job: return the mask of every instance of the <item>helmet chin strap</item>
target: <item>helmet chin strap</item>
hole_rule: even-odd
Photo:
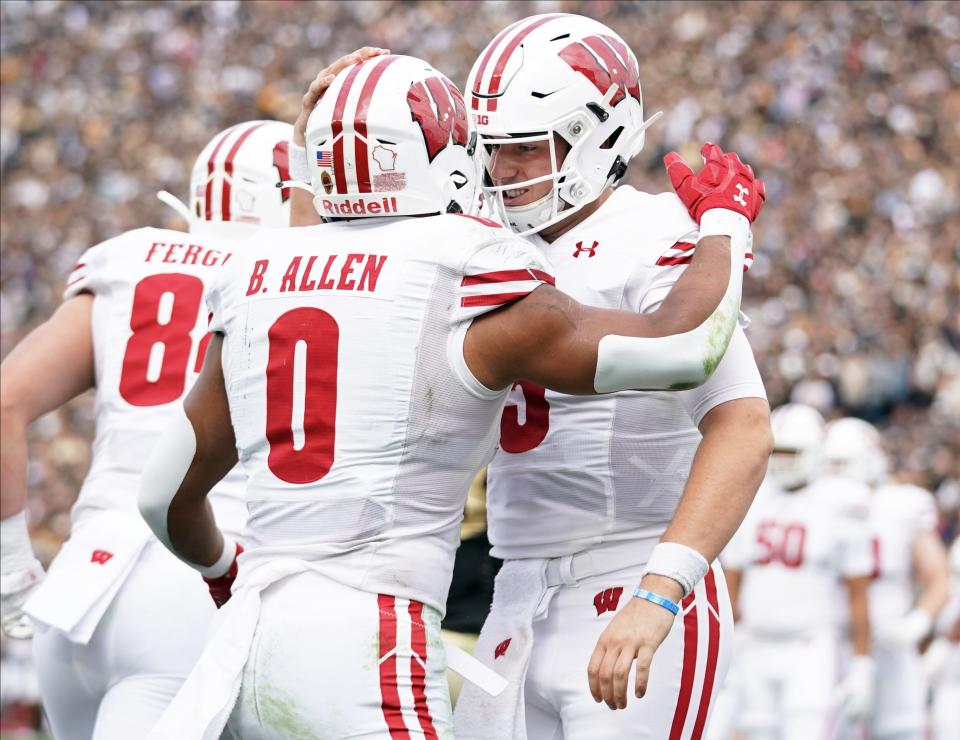
[[[542,224],[550,218],[550,202],[554,195],[553,189],[541,198],[529,204],[511,207],[503,206],[508,219],[514,227],[522,230]]]

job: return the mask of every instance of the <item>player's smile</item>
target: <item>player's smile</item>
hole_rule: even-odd
[[[513,144],[504,144],[492,148],[488,170],[495,186],[501,187],[506,185],[526,183],[530,180],[551,175],[554,169],[551,163],[551,148],[548,141],[535,141]],[[504,207],[522,207],[538,201],[551,193],[553,188],[553,182],[549,179],[528,186],[509,189],[502,191]],[[554,146],[557,170],[569,150],[569,146],[560,138],[556,136]]]

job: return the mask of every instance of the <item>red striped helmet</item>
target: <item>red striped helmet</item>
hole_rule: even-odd
[[[644,131],[660,114],[644,121],[637,59],[622,38],[602,23],[583,16],[557,13],[529,17],[509,25],[489,43],[473,66],[467,84],[469,110],[476,123],[484,166],[483,189],[499,216],[521,235],[537,232],[562,220],[599,197],[608,185],[614,185],[624,176],[628,163],[644,146]],[[550,146],[553,173],[523,182],[497,186],[490,177],[491,161],[497,146],[545,140]],[[552,179],[552,192],[532,204],[507,208],[502,200],[504,190],[528,187]],[[554,155],[555,135],[571,146],[567,155],[558,166]]]
[[[306,130],[307,153],[316,210],[325,218],[354,218],[458,212],[473,214],[477,208],[478,165],[472,156],[475,148],[462,95],[456,85],[426,62],[410,56],[388,55],[367,60],[340,71],[309,118]]]
[[[886,476],[888,469],[888,463],[880,434],[874,426],[864,420],[849,417],[835,420],[827,424],[824,447],[824,460],[828,472],[838,475],[852,477],[870,486],[878,485]]]
[[[289,209],[290,190],[276,188],[278,182],[290,180],[288,150],[293,131],[291,124],[272,121],[249,121],[232,126],[213,137],[195,161],[190,180],[190,232],[245,236],[262,227],[281,227],[289,225]]]

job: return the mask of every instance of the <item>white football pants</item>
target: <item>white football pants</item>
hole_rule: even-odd
[[[614,711],[594,701],[589,691],[587,672],[589,659],[603,630],[630,599],[642,576],[642,565],[558,585],[545,611],[533,621],[533,647],[523,690],[528,740],[620,740],[624,738],[651,740],[688,740],[702,737],[711,708],[729,664],[733,629],[732,614],[724,576],[717,562],[684,603],[671,631],[653,657],[646,696],[638,700],[634,693],[635,663],[628,683],[627,709]]]
[[[258,625],[243,674],[239,697],[228,722],[227,735],[246,740],[283,740],[300,737],[336,738],[340,740],[453,739],[452,714],[446,677],[446,659],[440,635],[440,615],[435,609],[411,600],[359,591],[311,571],[281,580],[263,592]]]
[[[178,690],[201,653],[215,607],[199,574],[177,559],[155,540],[147,544],[86,645],[71,642],[58,630],[36,625],[33,646],[43,705],[56,740],[131,740],[145,737]]]
[[[840,708],[834,698],[838,677],[839,659],[838,642],[831,629],[804,636],[775,638],[746,634],[742,642],[743,652],[738,658],[741,662],[745,708],[741,725],[750,740],[766,740],[773,737],[782,740],[825,740],[836,736],[840,719]]]

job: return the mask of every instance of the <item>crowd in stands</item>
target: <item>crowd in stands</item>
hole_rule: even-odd
[[[880,425],[899,476],[940,492],[946,537],[952,535],[960,502],[960,123],[960,8],[951,2],[810,3],[786,2],[670,3],[592,2],[221,2],[3,2],[0,41],[0,157],[2,161],[2,282],[0,324],[3,355],[57,307],[68,270],[86,247],[127,229],[147,225],[183,228],[183,222],[153,196],[163,188],[186,197],[191,162],[212,135],[229,124],[258,117],[294,121],[304,89],[320,68],[357,46],[377,45],[428,59],[462,86],[477,54],[504,25],[530,14],[561,11],[585,13],[615,28],[631,45],[639,60],[646,113],[665,110],[628,174],[628,183],[655,193],[670,188],[660,160],[673,148],[695,163],[700,143],[709,139],[740,153],[766,180],[768,203],[755,229],[756,261],[745,284],[745,312],[753,322],[748,330],[773,406],[791,399],[814,403],[830,417],[853,413]],[[89,462],[92,402],[87,396],[35,424],[30,468],[31,516],[39,550],[50,556],[68,531],[68,511]]]

